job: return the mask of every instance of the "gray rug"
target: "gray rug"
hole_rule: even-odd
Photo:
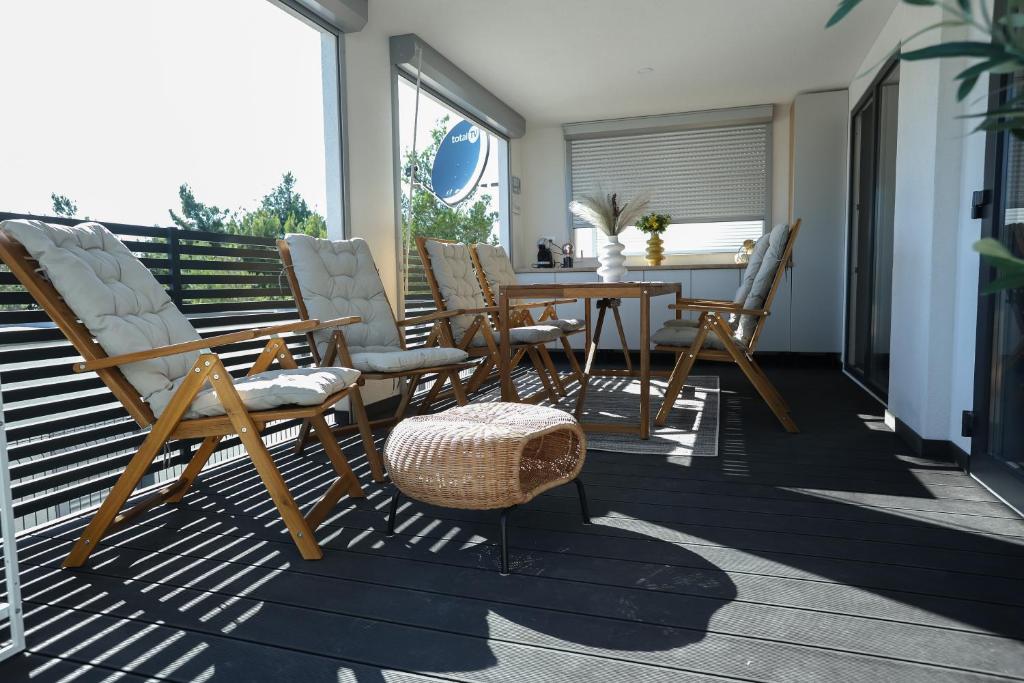
[[[720,379],[716,376],[691,376],[677,399],[664,428],[653,426],[653,419],[661,405],[668,380],[652,378],[651,399],[652,431],[650,440],[641,440],[638,435],[587,431],[588,450],[680,456],[718,456]],[[584,407],[583,422],[638,424],[640,408],[640,383],[637,379],[614,377],[591,377]],[[517,378],[516,386],[521,396],[527,396],[542,388],[533,372]],[[569,395],[555,406],[571,413],[574,408],[578,385],[574,380],[569,388]],[[500,389],[495,387],[480,398],[486,401],[500,401]]]

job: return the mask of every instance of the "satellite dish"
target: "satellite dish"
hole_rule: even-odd
[[[440,200],[450,206],[455,206],[471,195],[479,182],[487,162],[489,153],[489,136],[476,125],[463,119],[447,131],[436,153],[431,173],[431,182],[434,193]]]

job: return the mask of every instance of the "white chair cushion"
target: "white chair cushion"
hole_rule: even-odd
[[[363,372],[382,372],[387,373],[408,371],[423,368],[442,366],[465,362],[470,355],[466,352],[459,349],[447,347],[427,347],[405,350],[398,348],[351,354],[352,363],[354,367]]]
[[[497,297],[501,286],[518,284],[515,271],[504,247],[480,243],[473,245],[484,276],[488,283],[493,296]]]
[[[308,406],[319,405],[331,395],[348,387],[357,381],[361,373],[356,369],[332,367],[328,368],[304,368],[267,371],[234,380],[234,385],[246,407],[251,411],[268,410],[292,406]],[[208,387],[197,395],[185,416],[187,419],[224,415],[226,411],[212,388]]]
[[[399,333],[390,304],[367,243],[362,239],[332,241],[301,234],[288,234],[285,239],[291,254],[295,274],[309,317],[321,320],[328,320],[346,316],[360,316],[361,322],[345,326],[342,330],[351,353],[357,353],[369,347],[401,348]],[[319,353],[323,355],[333,330],[326,329],[313,332]]]
[[[157,347],[198,340],[200,336],[171,300],[162,285],[119,239],[98,223],[83,223],[73,226],[54,225],[34,220],[8,220],[0,224],[0,229],[24,246],[70,308],[110,356],[149,350]],[[198,351],[120,366],[126,378],[159,416],[181,378],[186,375],[199,355]]]
[[[684,318],[682,319],[670,319],[664,322],[664,326],[669,327],[697,327],[698,323],[698,319],[688,319]]]
[[[562,331],[567,333],[582,330],[585,326],[585,321],[569,318],[571,319],[546,319],[539,324],[553,326],[558,328]]]
[[[557,341],[563,333],[558,327],[546,323],[530,326],[517,327],[509,330],[509,336],[511,344],[536,344]],[[477,347],[484,346],[486,342],[482,334],[475,337],[471,346]],[[492,334],[496,343],[500,343],[500,334],[498,330],[493,330]]]
[[[759,309],[763,306],[779,268],[785,265],[780,263],[789,238],[789,225],[781,224],[774,227],[769,235],[769,244],[747,296],[743,303],[743,307],[749,309]],[[746,346],[751,340],[758,318],[750,315],[743,315],[736,329],[736,338]]]
[[[458,243],[445,243],[427,239],[425,246],[430,258],[432,271],[437,282],[438,288],[448,310],[485,308],[486,304],[476,277],[468,245]],[[460,342],[464,334],[472,324],[475,316],[468,314],[450,317],[450,321],[455,341]],[[483,345],[482,333],[478,333],[472,345]]]
[[[677,347],[688,347],[692,345],[698,330],[698,326],[665,325],[652,335],[652,341],[658,345]],[[715,333],[710,331],[701,347],[719,350],[724,350],[724,345]],[[736,339],[741,348],[745,347]]]

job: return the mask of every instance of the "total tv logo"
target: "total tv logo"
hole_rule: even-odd
[[[470,127],[470,128],[466,133],[453,135],[451,138],[451,143],[456,143],[468,141],[470,144],[474,144],[478,141],[480,134],[479,128],[475,125]]]

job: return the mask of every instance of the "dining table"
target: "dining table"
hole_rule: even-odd
[[[575,407],[576,418],[581,420],[590,377],[596,376],[637,377],[640,384],[640,415],[638,424],[593,422],[580,422],[585,430],[636,434],[642,439],[650,439],[651,347],[650,312],[651,300],[658,296],[673,295],[672,303],[680,297],[681,283],[636,281],[638,282],[577,282],[522,284],[500,286],[498,298],[499,368],[502,401],[514,401],[516,397],[512,375],[512,345],[509,339],[510,314],[518,302],[569,299],[584,300],[586,358]],[[595,369],[594,364],[607,312],[612,309],[619,327],[620,338],[625,342],[617,309],[621,299],[639,299],[640,309],[640,334],[639,367],[634,369],[626,349],[626,368]],[[596,302],[597,323],[592,326],[592,312]]]

